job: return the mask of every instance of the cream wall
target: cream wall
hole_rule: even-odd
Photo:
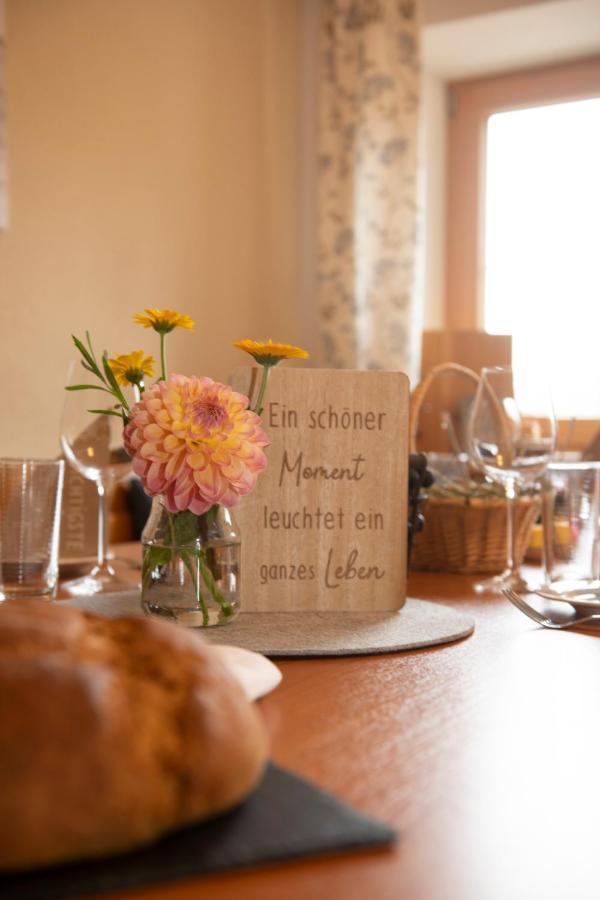
[[[98,345],[119,353],[140,347],[154,351],[153,334],[131,324],[131,314],[145,306],[174,307],[190,314],[199,322],[195,334],[173,333],[170,344],[171,368],[224,379],[242,355],[228,346],[238,337],[264,337],[311,344],[315,325],[304,317],[298,291],[297,113],[299,5],[293,0],[7,0],[7,89],[10,228],[0,235],[0,322],[2,397],[0,455],[55,454],[64,378],[71,352],[68,335],[90,329]]]
[[[506,9],[535,5],[547,0],[421,0],[422,12],[422,19],[425,24],[431,24],[474,16],[484,15]]]
[[[425,71],[422,76],[421,133],[423,192],[421,197],[424,225],[423,270],[423,320],[425,329],[442,329],[444,324],[446,207],[446,152],[447,106],[446,83],[433,73]]]

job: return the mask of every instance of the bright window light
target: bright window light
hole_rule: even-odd
[[[534,385],[543,371],[550,372],[556,413],[561,418],[600,418],[600,98],[497,113],[488,119],[485,210],[484,328],[491,333],[513,335],[513,366],[523,382],[531,385],[530,404],[535,407]]]

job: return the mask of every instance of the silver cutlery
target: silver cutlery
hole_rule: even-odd
[[[540,625],[547,628],[559,630],[580,626],[586,623],[596,620],[600,621],[600,612],[588,615],[579,615],[574,608],[568,619],[561,615],[560,620],[553,619],[548,615],[540,612],[524,600],[522,596],[512,589],[508,588],[503,591],[504,596],[518,609],[525,615]]]

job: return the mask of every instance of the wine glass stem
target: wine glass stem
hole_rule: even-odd
[[[99,569],[105,569],[108,549],[108,536],[106,506],[106,487],[100,479],[97,483],[98,499],[99,499],[98,510],[98,540],[97,565]]]
[[[507,503],[507,571],[512,575],[518,575],[518,567],[516,563],[516,539],[515,516],[516,488],[516,482],[513,478],[506,482],[505,490]]]

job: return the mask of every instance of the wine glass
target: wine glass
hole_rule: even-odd
[[[532,486],[544,472],[554,450],[556,438],[556,423],[549,389],[515,377],[512,367],[483,368],[470,418],[469,431],[471,453],[474,460],[489,478],[503,486],[507,502],[507,560],[505,569],[500,575],[474,586],[478,592],[491,591],[500,592],[504,589],[527,590],[527,586],[520,573],[516,558],[515,507],[518,488],[522,486]]]
[[[123,421],[121,417],[110,414],[115,402],[108,394],[93,390],[67,391],[62,413],[60,441],[67,462],[85,478],[95,482],[98,493],[98,543],[96,564],[90,573],[82,577],[66,582],[62,587],[69,593],[75,595],[85,595],[131,589],[131,585],[118,577],[108,559],[107,496],[116,482],[130,473],[131,461],[123,446]],[[81,367],[79,362],[72,362],[69,371],[68,385],[81,383]],[[92,409],[105,409],[109,414],[95,413]]]

